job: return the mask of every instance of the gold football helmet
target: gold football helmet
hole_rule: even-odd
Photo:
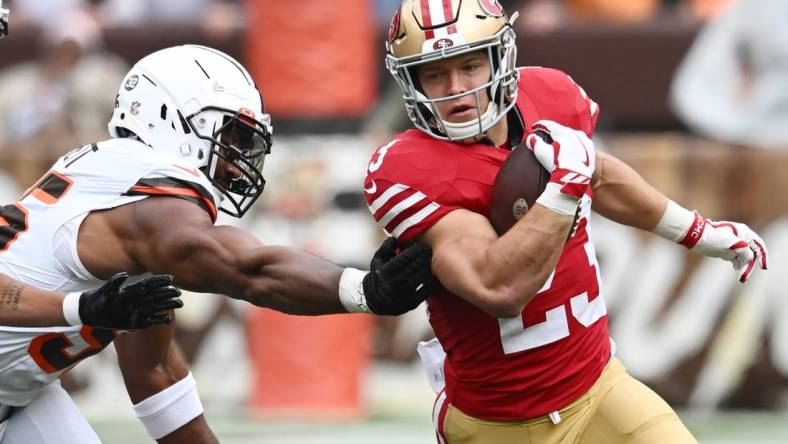
[[[515,33],[511,25],[517,16],[516,12],[510,21],[497,0],[403,0],[392,21],[386,46],[387,50],[386,66],[401,87],[407,112],[416,127],[441,140],[461,141],[483,135],[506,115],[516,101],[519,74],[515,67],[516,51]],[[415,69],[419,65],[480,50],[487,50],[492,74],[488,82],[476,88],[453,96],[431,99],[427,97],[419,84]],[[475,95],[477,118],[459,123],[448,122],[441,116],[436,104],[445,101],[449,101],[467,95]],[[489,94],[489,106],[481,110],[480,94]]]

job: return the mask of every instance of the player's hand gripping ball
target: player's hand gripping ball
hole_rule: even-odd
[[[550,174],[537,159],[532,150],[524,142],[513,150],[497,174],[493,187],[489,218],[498,235],[502,235],[521,218],[525,215],[545,189],[550,178]],[[548,133],[538,130],[534,132],[548,143],[553,143]]]

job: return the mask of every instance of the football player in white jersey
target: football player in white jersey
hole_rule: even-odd
[[[121,287],[129,274],[119,272],[98,289],[81,293],[77,292],[65,294],[44,290],[24,284],[5,275],[0,274],[0,325],[16,327],[36,327],[80,325],[102,328],[122,329],[126,330],[146,328],[153,325],[168,324],[172,318],[170,314],[161,312],[182,307],[182,302],[179,298],[181,291],[172,286],[172,276],[166,275],[151,276],[133,284]]]
[[[109,127],[112,139],[79,148],[65,155],[14,204],[0,207],[6,225],[0,229],[0,271],[26,283],[52,291],[70,292],[94,289],[118,272],[173,274],[176,286],[193,291],[223,294],[288,313],[309,315],[356,312],[396,315],[417,307],[433,286],[429,248],[418,244],[394,255],[395,242],[387,241],[374,256],[369,273],[337,265],[291,248],[264,245],[252,235],[235,227],[214,225],[219,210],[238,217],[245,214],[263,190],[262,166],[271,146],[271,125],[260,95],[248,71],[228,55],[206,47],[189,45],[165,49],[147,56],[134,65],[121,83]],[[94,444],[100,441],[57,382],[58,375],[86,357],[95,354],[114,340],[124,380],[136,413],[149,435],[160,443],[217,443],[203,416],[194,381],[172,340],[174,325],[159,326],[126,334],[78,325],[59,328],[0,328],[0,404],[14,406],[1,444]]]

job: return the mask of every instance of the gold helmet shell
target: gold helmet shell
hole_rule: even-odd
[[[449,140],[463,140],[484,134],[507,114],[516,101],[518,73],[515,67],[516,52],[515,35],[509,19],[497,0],[403,0],[392,21],[387,42],[387,68],[400,85],[408,114],[416,127],[440,139]],[[435,106],[437,102],[456,99],[458,97],[429,98],[423,93],[417,81],[414,69],[419,65],[481,50],[487,50],[492,73],[488,82],[463,94],[475,94],[477,102],[477,119],[468,122],[452,123],[443,119]],[[481,110],[479,95],[484,93],[490,96],[490,104],[485,110]]]

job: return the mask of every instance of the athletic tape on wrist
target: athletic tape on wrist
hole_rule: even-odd
[[[203,413],[203,408],[196,387],[196,382],[190,372],[186,377],[171,386],[133,406],[135,413],[152,439],[157,440],[175,431]]]
[[[362,283],[364,278],[368,272],[352,268],[345,268],[340,278],[338,292],[340,301],[347,311],[353,313],[360,312],[365,313],[369,313],[369,309],[367,305]]]
[[[579,203],[579,199],[565,194],[561,193],[559,184],[553,182],[549,182],[542,194],[537,198],[536,202],[557,213],[570,216],[574,216],[577,210]]]
[[[698,213],[694,211],[694,219],[692,224],[690,228],[684,237],[679,243],[689,249],[692,249],[701,239],[707,225],[706,220]]]
[[[63,313],[65,319],[68,325],[75,326],[83,324],[79,314],[79,302],[81,297],[81,293],[77,292],[69,293],[64,297],[62,305]]]
[[[679,243],[691,248],[699,241],[705,227],[705,220],[699,214],[689,211],[671,200],[668,204],[664,213],[657,225],[652,231],[655,234],[670,241]]]

